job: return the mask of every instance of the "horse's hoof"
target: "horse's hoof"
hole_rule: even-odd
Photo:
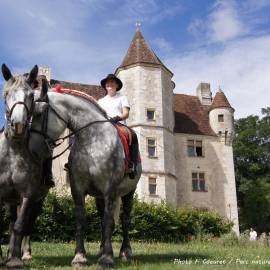
[[[101,257],[103,255],[104,251],[103,247],[100,247],[99,251],[97,255],[99,257]]]
[[[124,262],[126,262],[130,260],[131,260],[132,256],[133,256],[131,248],[126,248],[122,250],[121,250],[119,254],[119,258]]]
[[[6,261],[1,258],[0,259],[0,267],[5,266],[6,265]]]
[[[76,254],[72,261],[71,265],[74,267],[79,268],[85,267],[87,264],[87,259],[85,255],[86,254],[79,253],[77,254]]]
[[[19,258],[16,257],[8,259],[5,265],[8,268],[15,268],[15,269],[19,268],[23,268],[24,264],[22,260]]]
[[[107,255],[103,254],[98,260],[98,265],[102,267],[103,268],[113,267],[114,265],[113,257],[111,255]]]
[[[29,252],[25,252],[22,257],[23,262],[24,261],[28,261],[32,260],[32,256]]]

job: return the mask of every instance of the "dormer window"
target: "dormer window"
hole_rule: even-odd
[[[223,114],[219,114],[218,117],[218,122],[224,122],[224,115]]]
[[[147,108],[146,111],[146,117],[148,121],[154,121],[155,119],[155,109],[153,108]]]

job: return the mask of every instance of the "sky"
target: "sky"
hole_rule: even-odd
[[[51,67],[53,78],[67,81],[96,84],[109,73],[113,73],[121,63],[125,55],[136,30],[136,21],[141,21],[140,29],[149,45],[162,61],[174,74],[173,80],[176,84],[175,93],[181,93],[195,95],[197,85],[201,82],[209,82],[214,95],[220,86],[235,109],[235,118],[237,119],[251,115],[260,115],[261,108],[270,106],[270,0],[172,0],[168,1],[154,0],[49,0],[45,1],[37,0],[0,0],[0,63],[6,63],[14,73],[26,73],[36,64]],[[3,106],[1,93],[0,112],[0,125],[3,118]],[[3,90],[3,79],[0,75],[0,89]]]

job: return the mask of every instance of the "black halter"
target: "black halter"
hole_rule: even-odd
[[[6,102],[5,101],[6,109],[6,118],[8,123],[12,122],[11,121],[11,117],[14,110],[17,105],[23,105],[25,108],[27,112],[27,125],[29,125],[30,121],[31,120],[34,109],[34,96],[31,101],[31,105],[29,109],[25,102],[19,101],[13,104],[13,105],[10,109],[8,106]]]

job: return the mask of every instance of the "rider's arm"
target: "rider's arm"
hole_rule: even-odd
[[[124,120],[128,118],[129,116],[129,112],[130,108],[128,107],[123,107],[122,110],[122,115],[120,115],[121,119]]]
[[[127,97],[123,95],[121,99],[122,109],[122,115],[119,116],[123,119],[122,120],[128,119],[127,118],[129,117],[129,113],[130,107],[129,102]]]

